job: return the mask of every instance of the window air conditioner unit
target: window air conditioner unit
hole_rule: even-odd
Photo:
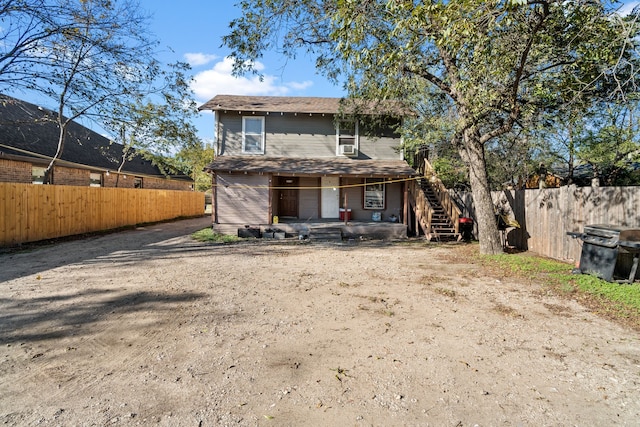
[[[339,148],[339,153],[342,155],[349,156],[353,156],[357,155],[357,150],[355,146],[356,145],[352,145],[348,144],[350,145],[340,145]]]

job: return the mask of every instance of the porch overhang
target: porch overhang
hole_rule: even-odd
[[[416,176],[417,172],[402,160],[357,160],[345,158],[304,158],[241,156],[221,156],[205,167],[205,171],[218,173],[237,174],[269,174],[277,176],[329,176],[375,178],[408,178]]]

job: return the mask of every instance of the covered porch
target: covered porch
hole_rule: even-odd
[[[407,225],[398,222],[368,221],[345,221],[321,219],[316,219],[312,221],[301,221],[294,219],[285,219],[273,224],[213,224],[213,230],[223,234],[237,235],[243,237],[269,239],[290,239],[320,241],[378,240],[401,240],[407,238]]]
[[[415,172],[406,162],[397,160],[358,160],[334,158],[327,159],[277,158],[252,158],[246,157],[221,157],[209,166],[213,180],[213,229],[224,234],[235,234],[245,228],[262,238],[276,232],[278,237],[284,236],[317,239],[322,235],[345,239],[397,239],[406,238],[409,221],[408,182],[413,179]]]

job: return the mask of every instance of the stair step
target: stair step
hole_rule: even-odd
[[[433,227],[432,225],[432,230],[439,231],[437,232],[444,233],[450,233],[455,234],[455,229],[451,227]]]
[[[320,227],[316,228],[309,228],[309,239],[319,241],[336,241],[334,240],[342,241],[342,232],[341,228],[335,227]]]
[[[423,178],[419,180],[419,184],[427,202],[430,206],[432,212],[431,217],[429,239],[437,241],[457,241],[459,237],[459,233],[456,233],[450,217],[447,211],[442,207],[440,199],[437,194],[433,189],[429,181]]]

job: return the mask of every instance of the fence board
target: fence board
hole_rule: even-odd
[[[571,261],[579,259],[581,248],[580,241],[567,236],[566,232],[582,232],[586,224],[610,224],[627,227],[640,227],[640,187],[587,187],[565,186],[567,187],[497,192],[493,192],[494,200],[507,199],[513,214],[522,227],[510,232],[508,242],[519,249],[527,250],[556,259]]]
[[[520,223],[521,228],[508,230],[507,243],[517,249],[531,251],[543,256],[571,262],[579,260],[581,249],[581,241],[567,236],[566,232],[582,232],[585,225],[596,224],[608,224],[626,227],[640,228],[640,187],[587,187],[565,186],[567,187],[493,192],[492,196],[496,204],[505,199],[512,216]],[[470,193],[455,193],[454,197],[463,207],[464,215],[475,218],[473,202]]]
[[[148,222],[164,221],[181,217],[191,217],[204,215],[204,194],[190,191],[84,187],[6,183],[0,183],[0,246],[4,246],[89,232],[106,230]]]
[[[10,205],[12,208],[16,205],[13,185],[7,187],[7,190],[4,195],[5,216],[4,219],[4,234],[7,241],[12,242],[16,239],[15,225],[16,215],[13,209],[9,209]]]

